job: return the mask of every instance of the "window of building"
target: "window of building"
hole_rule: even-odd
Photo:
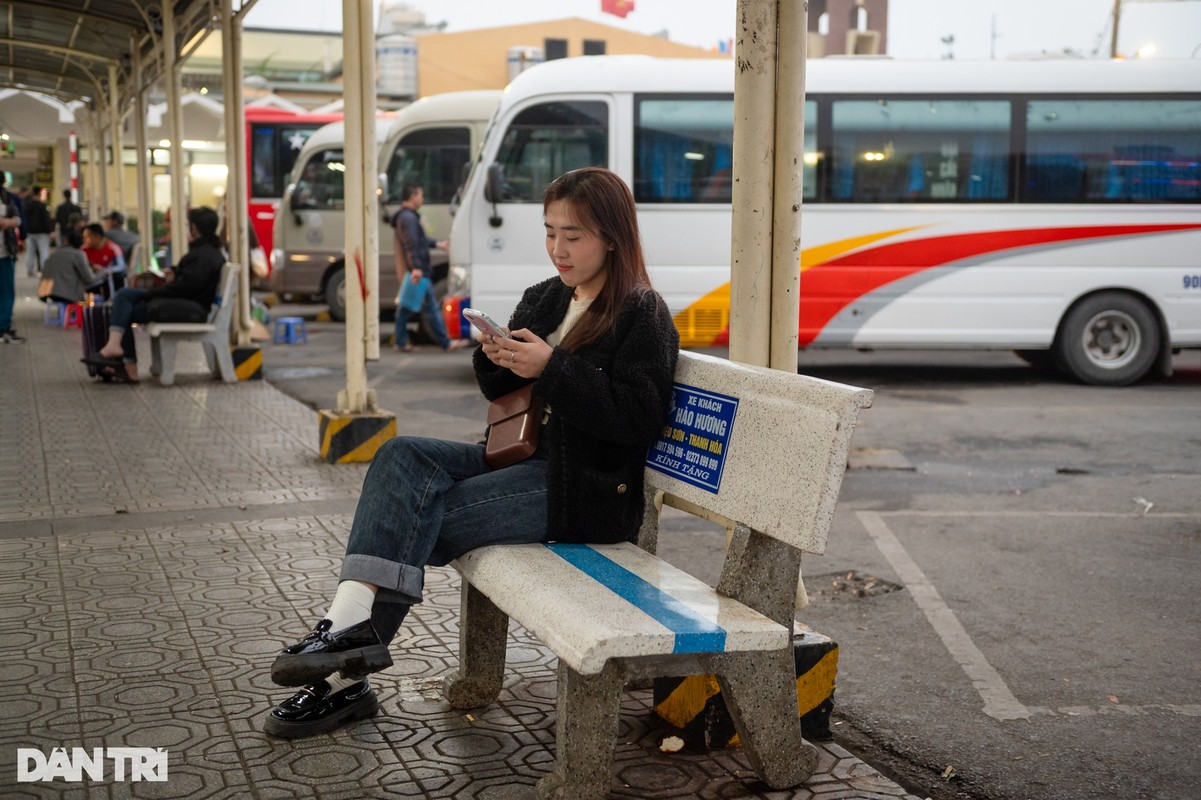
[[[392,156],[387,171],[388,188],[386,202],[400,203],[402,187],[407,183],[421,185],[424,190],[425,203],[445,204],[450,202],[458,188],[463,174],[463,167],[470,159],[470,133],[467,127],[454,126],[417,130],[402,138]]]
[[[1027,142],[1021,200],[1029,202],[1197,202],[1201,197],[1201,101],[1108,99],[1104,100],[1031,100],[1027,107]]]
[[[549,61],[552,60],[565,58],[568,56],[567,39],[545,38],[544,45],[545,60]]]
[[[546,186],[564,172],[588,166],[608,166],[608,107],[603,101],[555,101],[532,106],[520,112],[509,126],[500,146],[497,161],[503,168],[505,183],[505,202],[540,203]]]
[[[1009,195],[1009,148],[1011,105],[1007,100],[878,100],[834,100],[832,107],[833,142],[830,175],[830,200],[871,203],[1006,200]]]
[[[597,40],[585,39],[583,42],[583,55],[587,56],[598,55],[605,55],[606,51],[606,40]]]
[[[315,152],[305,165],[293,191],[291,203],[293,209],[336,210],[343,210],[345,206],[344,193],[345,163],[343,149],[337,148]]]

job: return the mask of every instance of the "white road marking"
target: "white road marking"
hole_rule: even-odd
[[[985,659],[953,612],[942,599],[937,590],[905,550],[900,542],[876,512],[860,511],[857,516],[923,612],[953,657],[960,665],[984,701],[983,713],[997,720],[1030,719],[1031,713],[1012,693],[1000,675]]]

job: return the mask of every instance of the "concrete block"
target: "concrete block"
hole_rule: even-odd
[[[735,728],[715,677],[711,675],[695,675],[685,677],[659,678],[654,681],[653,701],[656,713],[664,720],[681,729],[684,738],[695,746],[715,749],[740,745]],[[797,676],[798,712],[801,719],[803,736],[807,739],[822,740],[830,738],[829,720],[832,710],[837,671],[838,647],[829,637],[811,631],[793,636],[793,653]]]

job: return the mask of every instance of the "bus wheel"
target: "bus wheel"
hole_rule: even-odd
[[[346,320],[346,293],[345,270],[339,270],[331,275],[326,284],[324,291],[324,296],[329,308],[331,318],[341,323]]]
[[[1121,386],[1133,384],[1144,376],[1154,364],[1160,345],[1160,327],[1153,312],[1144,302],[1129,294],[1121,292],[1103,292],[1087,298],[1071,309],[1064,318],[1057,336],[1054,352],[1057,364],[1061,370],[1080,381],[1090,385]]]

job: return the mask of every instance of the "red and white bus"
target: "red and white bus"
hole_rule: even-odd
[[[813,59],[807,66],[799,340],[801,347],[1012,349],[1030,361],[1052,364],[1087,384],[1121,385],[1136,381],[1181,348],[1201,348],[1201,61],[1072,61],[904,62],[872,58]],[[728,342],[734,65],[728,61],[613,56],[551,61],[520,74],[506,90],[451,232],[451,289],[497,319],[507,319],[525,287],[551,274],[542,239],[542,190],[563,171],[589,165],[608,166],[632,187],[652,278],[672,309],[684,347],[718,346]]]
[[[270,252],[273,239],[274,218],[298,155],[311,134],[328,123],[341,120],[342,114],[317,114],[295,113],[275,108],[259,107],[245,107],[248,177],[248,211],[258,241],[265,251]]]

